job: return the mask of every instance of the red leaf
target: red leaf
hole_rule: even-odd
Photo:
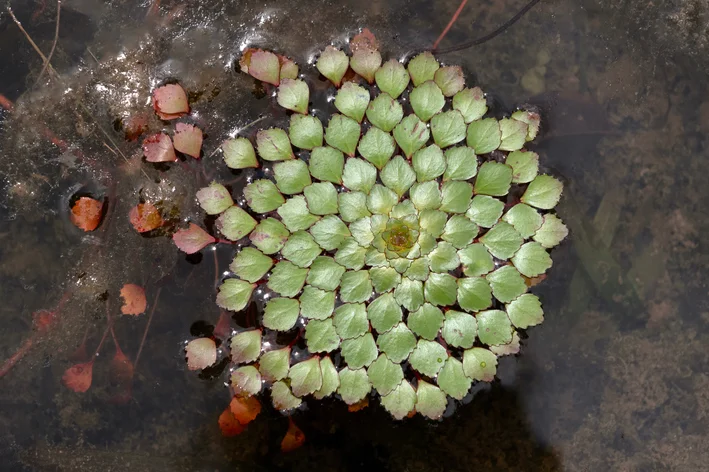
[[[189,112],[189,105],[187,96],[183,88],[177,84],[169,84],[158,88],[153,91],[153,107],[160,118],[164,120],[169,120],[181,117]]]
[[[374,51],[378,50],[379,46],[378,40],[368,28],[364,28],[360,33],[356,35],[351,39],[349,44],[352,53],[360,50],[365,51]]]
[[[141,233],[151,231],[163,225],[163,220],[158,209],[150,202],[141,203],[132,208],[129,214],[129,219],[135,230]]]
[[[188,254],[196,253],[208,245],[216,242],[216,239],[200,227],[192,223],[191,222],[188,228],[179,230],[173,235],[173,240],[179,249]]]
[[[188,369],[191,370],[200,370],[212,365],[216,362],[217,356],[216,344],[211,338],[199,338],[191,341],[187,344],[185,349],[186,353]]]
[[[123,122],[123,128],[126,140],[133,141],[137,140],[138,137],[148,129],[148,118],[147,113],[140,112],[130,116]]]
[[[219,418],[219,424],[222,434],[227,437],[235,436],[239,434],[244,431],[245,427],[238,421],[232,413],[228,406],[221,414]]]
[[[361,410],[369,406],[369,401],[368,397],[365,397],[365,398],[358,402],[354,404],[348,406],[348,411],[351,412],[356,412]]]
[[[264,51],[260,49],[249,48],[245,51],[240,61],[241,70],[249,74],[253,77],[264,82],[278,86],[280,79],[280,62],[278,56],[269,51]]]
[[[75,392],[85,392],[90,388],[92,381],[93,360],[88,362],[76,364],[67,369],[64,373],[62,378],[62,382],[66,387]]]
[[[145,138],[143,142],[143,152],[148,162],[171,162],[177,160],[172,141],[168,135],[164,133],[158,133]]]
[[[145,312],[147,303],[144,289],[138,285],[132,284],[125,284],[121,289],[120,294],[124,301],[121,312],[126,315],[138,315]]]
[[[174,143],[174,148],[178,151],[195,158],[199,160],[203,139],[203,133],[201,129],[192,125],[181,123],[176,123],[176,131],[173,139]]]
[[[89,197],[80,197],[74,204],[71,210],[71,220],[74,225],[87,232],[95,230],[98,226],[102,216],[103,202]]]
[[[242,425],[246,425],[255,419],[261,410],[261,405],[259,401],[256,397],[236,397],[236,396],[231,399],[230,408],[231,412]]]
[[[125,355],[120,348],[116,348],[116,352],[110,366],[110,373],[112,378],[120,385],[130,387],[133,379],[134,369],[133,363]]]
[[[289,417],[289,427],[284,438],[281,443],[281,448],[282,452],[290,452],[301,447],[304,443],[306,438],[303,432],[293,421],[291,417]]]

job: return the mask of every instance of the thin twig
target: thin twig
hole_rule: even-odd
[[[94,54],[89,47],[87,47],[87,51],[96,62],[98,64],[100,64],[100,62]]]
[[[446,35],[459,16],[466,4],[468,0],[462,0],[458,8],[447,25],[443,31],[439,36],[434,43],[432,47],[433,50],[436,50],[439,44]]]
[[[134,366],[134,370],[137,370],[138,363],[142,350],[144,346],[151,323],[154,314],[157,306],[160,294],[162,287],[157,289],[157,290],[153,304],[150,311],[148,319],[138,351],[135,359]]]
[[[55,51],[57,45],[59,34],[60,19],[61,5],[61,0],[57,0],[57,8],[54,39],[49,53],[44,61],[44,63],[39,75],[36,80],[34,86],[38,84],[47,68]]]

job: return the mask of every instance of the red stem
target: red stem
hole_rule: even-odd
[[[137,370],[138,362],[144,346],[147,336],[158,302],[160,294],[162,287],[157,290],[155,297],[148,319],[141,341],[135,360],[134,365],[134,370]]]
[[[23,358],[32,346],[34,342],[35,335],[34,335],[27,339],[26,339],[22,346],[8,359],[3,363],[2,368],[0,368],[0,378],[4,377],[14,366],[17,362]]]
[[[433,50],[436,50],[439,44],[444,38],[460,15],[468,0],[462,0],[458,8],[447,25],[443,31],[439,36],[434,43],[432,47]]]

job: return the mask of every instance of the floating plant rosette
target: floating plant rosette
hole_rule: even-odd
[[[216,181],[196,194],[205,213],[216,216],[216,236],[193,225],[173,237],[180,248],[190,253],[220,238],[241,243],[215,301],[222,308],[236,313],[247,308],[257,287],[267,299],[258,327],[237,331],[227,344],[233,366],[229,385],[235,396],[230,410],[242,425],[253,419],[257,395],[267,389],[276,410],[294,410],[306,402],[334,396],[351,406],[375,397],[396,420],[418,413],[430,419],[440,419],[450,401],[464,399],[474,382],[490,382],[495,376],[498,357],[519,352],[519,331],[543,322],[543,310],[538,296],[527,292],[531,282],[552,267],[549,251],[567,235],[567,229],[553,211],[562,193],[562,182],[539,171],[539,155],[523,148],[538,134],[540,116],[532,110],[518,110],[502,120],[489,116],[485,95],[478,87],[466,88],[461,67],[441,65],[430,52],[421,53],[404,64],[394,59],[383,62],[375,38],[366,30],[350,41],[350,55],[329,45],[317,59],[316,68],[337,90],[327,123],[308,113],[309,87],[292,61],[265,50],[247,50],[241,61],[242,71],[277,88],[276,102],[292,112],[288,129],[259,129],[254,142],[239,136],[222,144],[224,161],[230,169],[256,168],[267,162],[273,171],[244,187],[245,206],[235,204],[229,189]],[[187,344],[188,360],[193,368],[207,367],[217,361],[215,341],[202,337]],[[292,333],[292,343],[278,346],[275,334]]]

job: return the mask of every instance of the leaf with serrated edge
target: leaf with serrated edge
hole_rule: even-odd
[[[196,197],[200,205],[205,212],[210,215],[216,215],[223,212],[233,205],[233,201],[229,192],[224,186],[213,181],[209,186],[201,189],[196,193]]]
[[[369,274],[367,270],[357,270],[355,271],[348,271],[343,275],[340,286],[340,298],[343,303],[360,303],[368,300],[371,296],[373,290]]]
[[[554,208],[559,200],[563,189],[563,185],[560,181],[553,177],[548,175],[538,175],[529,185],[521,198],[521,201],[537,208],[548,210]]]
[[[306,230],[319,220],[319,216],[313,215],[309,212],[304,195],[297,195],[287,200],[284,204],[279,207],[277,211],[283,223],[289,231],[294,232],[301,230]]]
[[[262,278],[270,269],[273,265],[273,261],[271,257],[265,255],[257,249],[250,247],[245,247],[239,252],[228,268],[240,278],[252,283],[256,282]]]
[[[512,168],[504,164],[488,161],[481,165],[475,181],[474,189],[475,195],[504,196],[509,192],[512,176]]]
[[[467,145],[474,149],[475,153],[479,155],[489,153],[495,150],[500,146],[501,140],[501,133],[498,121],[494,118],[486,118],[488,119],[477,120],[470,123],[467,132]]]
[[[428,210],[435,210],[439,208],[441,204],[441,194],[438,182],[434,180],[430,180],[428,181],[420,182],[413,185],[410,190],[410,198],[414,205],[419,211]]]
[[[346,268],[352,270],[359,270],[364,266],[365,262],[366,249],[362,247],[352,238],[347,238],[338,249],[335,255],[335,261]]]
[[[441,190],[442,199],[440,209],[448,213],[464,213],[468,210],[471,200],[473,192],[473,188],[468,182],[462,181],[448,181],[443,183]]]
[[[426,122],[442,110],[445,104],[445,98],[439,87],[432,81],[427,81],[420,85],[415,87],[411,92],[409,97],[410,103],[414,112],[422,121]]]
[[[281,250],[288,238],[290,233],[282,223],[274,218],[269,218],[261,220],[249,237],[252,243],[265,254],[273,254]]]
[[[281,193],[291,195],[303,192],[303,189],[312,183],[307,164],[299,159],[275,163],[273,167],[277,186]]]
[[[337,184],[341,184],[344,165],[344,156],[342,152],[329,146],[324,147],[317,147],[312,150],[309,162],[309,169],[312,176],[317,179],[323,181],[328,181]]]
[[[488,310],[479,312],[476,316],[478,326],[478,336],[481,342],[488,345],[502,345],[511,342],[513,328],[506,312],[499,310]]]
[[[383,353],[368,367],[367,372],[368,376],[373,387],[380,395],[386,395],[396,388],[402,381],[404,377],[403,371],[400,364],[394,363]]]
[[[286,377],[290,367],[290,359],[291,347],[283,347],[285,348],[266,352],[259,358],[259,369],[263,378],[268,381],[277,381]]]
[[[387,293],[378,297],[367,306],[367,316],[373,327],[378,333],[383,333],[390,330],[394,326],[402,320],[403,314],[401,308],[391,293]]]
[[[512,225],[503,221],[500,221],[484,235],[479,239],[486,247],[491,254],[499,259],[506,260],[513,256],[519,249],[523,242],[522,236],[516,231]]]
[[[338,88],[349,66],[349,58],[344,52],[329,45],[325,49],[321,54],[316,64],[317,70]]]
[[[452,107],[463,115],[465,122],[468,123],[481,119],[487,112],[488,108],[486,99],[482,90],[478,86],[471,89],[466,88],[455,94],[452,100]]]
[[[358,146],[359,154],[381,170],[393,155],[396,148],[395,140],[390,134],[375,127],[371,127],[364,135],[360,141]]]
[[[414,153],[412,159],[412,165],[417,177],[417,182],[425,182],[436,178],[442,175],[445,171],[446,165],[443,153],[439,147],[435,145],[431,145]]]
[[[361,192],[343,192],[338,194],[338,200],[339,214],[342,220],[349,223],[371,215],[370,211],[367,208],[367,195]]]
[[[288,261],[280,261],[275,266],[271,272],[267,285],[269,289],[285,297],[289,297],[294,296],[299,293],[303,286],[309,270],[300,268]]]
[[[301,305],[301,315],[305,318],[323,320],[329,317],[334,312],[335,297],[335,293],[331,291],[324,291],[308,285],[307,284],[299,298]]]
[[[324,250],[329,251],[337,249],[347,237],[351,236],[349,230],[338,216],[329,215],[324,217],[309,229],[316,241]]]
[[[429,234],[435,238],[440,237],[443,233],[447,218],[447,214],[437,210],[425,210],[420,213],[419,222],[421,230]]]
[[[390,267],[373,267],[369,269],[374,290],[378,293],[382,293],[387,292],[395,287],[400,283],[401,277],[396,271],[396,270]]]
[[[401,321],[390,330],[378,336],[377,343],[382,352],[386,353],[389,358],[394,362],[404,362],[416,345],[416,337],[406,325]]]
[[[375,78],[378,88],[384,93],[386,93],[395,99],[406,89],[410,79],[409,75],[403,65],[395,59],[391,59],[383,64],[375,73]]]
[[[320,389],[322,385],[322,372],[320,366],[320,361],[318,357],[313,357],[309,359],[295,364],[290,369],[289,374],[290,384],[293,394],[298,397],[311,394]]]
[[[457,251],[454,246],[447,242],[440,242],[436,248],[429,255],[431,270],[435,272],[447,272],[455,269],[459,266],[460,262],[458,258]]]
[[[232,241],[238,241],[247,235],[255,228],[257,224],[256,220],[252,217],[244,210],[235,205],[230,207],[219,216],[215,223],[216,228],[228,239]]]
[[[443,338],[449,346],[467,349],[473,346],[477,333],[477,323],[475,317],[467,313],[451,310],[445,312],[445,318],[441,332]]]
[[[511,261],[520,273],[527,277],[531,278],[536,277],[542,274],[552,266],[552,261],[546,249],[540,244],[536,242],[528,242],[523,245],[512,258]]]
[[[317,117],[307,115],[295,114],[291,116],[289,130],[289,137],[293,146],[303,149],[312,150],[313,148],[322,146],[323,140],[323,125]]]
[[[529,183],[537,176],[538,170],[538,165],[539,157],[537,153],[522,149],[522,150],[511,152],[506,158],[505,163],[513,168],[512,179],[512,183]]]
[[[410,60],[407,66],[410,75],[414,86],[418,86],[420,84],[434,79],[436,71],[440,68],[440,65],[431,52],[426,51],[426,52],[421,53]]]
[[[313,319],[309,321],[305,330],[305,339],[309,352],[332,352],[340,346],[340,338],[337,334],[331,318],[322,320]]]
[[[472,277],[485,275],[494,269],[495,265],[491,255],[483,244],[476,243],[467,246],[457,252],[465,275]]]
[[[367,318],[367,310],[365,305],[361,303],[355,304],[343,304],[336,309],[333,318],[333,322],[338,335],[343,339],[357,338],[365,334],[369,328],[369,322]]]
[[[374,237],[371,228],[371,217],[363,217],[349,224],[349,229],[353,237],[357,242],[358,244],[366,248],[370,245]]]
[[[518,334],[515,330],[512,336],[512,340],[510,343],[502,345],[492,346],[489,347],[490,351],[497,355],[499,357],[507,355],[514,355],[519,353],[520,347],[520,339]]]
[[[402,105],[386,93],[380,93],[375,99],[370,102],[367,108],[366,113],[367,118],[371,124],[383,131],[387,132],[391,132],[402,119],[404,114]]]
[[[445,226],[444,231],[441,237],[443,240],[448,242],[458,249],[468,246],[478,234],[478,226],[465,216],[461,215],[453,215],[448,221]]]
[[[355,158],[351,158],[346,161],[342,178],[344,186],[350,190],[363,192],[368,194],[376,182],[377,174],[377,169],[370,163],[362,159]]]
[[[452,97],[462,90],[465,86],[464,74],[460,66],[445,66],[438,69],[434,75],[434,80],[446,97]]]
[[[281,251],[283,257],[300,267],[309,267],[317,256],[319,256],[322,250],[310,234],[304,231],[299,231],[291,234]]]
[[[238,137],[236,138],[227,140],[222,143],[221,148],[223,152],[223,158],[227,166],[232,169],[255,168],[259,166],[255,151],[250,141],[243,137]]]
[[[527,132],[528,131],[526,123],[516,120],[508,118],[503,118],[499,123],[501,134],[501,141],[499,149],[503,151],[516,151],[522,148],[526,140]]]
[[[416,180],[416,174],[407,161],[400,156],[396,156],[385,165],[380,174],[380,177],[384,185],[396,193],[400,197],[407,191]]]
[[[414,409],[416,401],[416,392],[408,381],[404,380],[392,391],[389,394],[382,396],[381,401],[382,405],[395,419],[400,420],[407,416]]]
[[[491,306],[492,302],[492,297],[490,285],[486,279],[479,277],[465,277],[457,280],[458,288],[457,298],[459,306],[466,311],[470,312],[482,310]]]
[[[413,154],[424,146],[429,139],[430,135],[430,131],[424,122],[423,122],[414,114],[410,114],[403,119],[393,130],[393,135],[397,143],[407,158],[410,158]]]
[[[466,376],[473,380],[479,380],[487,382],[491,382],[494,378],[496,372],[497,360],[497,355],[486,349],[477,347],[464,351],[463,357],[463,369]]]
[[[429,276],[430,269],[429,262],[428,258],[422,256],[421,258],[413,260],[411,264],[404,274],[408,278],[412,280],[416,280],[425,281]]]
[[[329,146],[338,149],[349,156],[354,156],[361,131],[359,123],[351,118],[339,114],[335,114],[331,117],[325,132],[325,140]]]
[[[320,400],[336,392],[340,384],[339,375],[332,361],[329,356],[326,356],[321,359],[320,363],[322,375],[322,385],[320,389],[313,394],[316,399]]]
[[[513,226],[523,238],[528,238],[535,234],[536,232],[541,226],[543,222],[543,217],[533,208],[523,203],[518,203],[508,210],[505,214],[502,219]]]
[[[344,340],[341,347],[341,353],[349,368],[353,369],[357,369],[368,366],[376,359],[378,352],[377,346],[371,333],[367,333],[357,338]]]
[[[409,279],[406,277],[402,277],[401,283],[395,288],[394,295],[397,302],[403,307],[410,311],[413,311],[419,308],[423,303],[424,299],[422,282]]]
[[[285,199],[276,186],[272,181],[265,179],[260,179],[248,184],[244,189],[244,196],[249,207],[256,213],[267,213],[275,210],[285,202]]]
[[[466,126],[462,116],[457,110],[450,110],[436,115],[431,118],[431,131],[435,143],[441,148],[445,148],[462,141],[466,138]]]
[[[382,59],[379,51],[373,50],[361,49],[353,52],[353,54],[350,60],[350,66],[354,72],[361,76],[371,84],[374,83],[375,74],[382,64]]]
[[[310,267],[310,270],[307,276],[307,283],[317,288],[328,291],[335,290],[339,285],[342,276],[346,269],[339,264],[335,262],[333,258],[326,256],[317,256]]]
[[[485,228],[489,228],[495,225],[501,217],[504,207],[504,203],[496,198],[484,195],[476,195],[472,200],[469,208],[465,215],[480,226]]]
[[[363,400],[371,390],[371,384],[364,368],[360,368],[354,370],[348,367],[341,370],[339,373],[340,386],[339,384],[338,392],[346,404],[351,405]]]
[[[375,184],[367,197],[366,204],[366,209],[376,214],[388,215],[393,207],[397,204],[399,198],[395,192],[379,184]]]
[[[437,342],[423,339],[419,339],[416,347],[409,356],[409,362],[414,369],[422,374],[432,378],[436,376],[443,365],[448,356],[445,348]]]
[[[368,90],[352,82],[345,82],[337,93],[334,103],[335,107],[344,115],[357,121],[361,122],[364,116],[370,101],[370,94]]]
[[[240,311],[244,309],[250,300],[252,293],[256,286],[245,281],[236,279],[226,279],[219,288],[216,300],[218,306],[231,311]]]
[[[435,305],[442,306],[447,306],[454,305],[456,300],[456,293],[457,289],[456,278],[449,274],[431,273],[424,284],[424,294],[427,301]]]
[[[285,78],[280,81],[277,94],[277,103],[282,107],[299,113],[306,114],[308,110],[309,94],[309,90],[308,86],[304,81]]]
[[[430,340],[434,340],[438,334],[443,322],[443,314],[440,309],[429,303],[425,303],[416,311],[409,314],[407,320],[408,327],[417,335],[422,338]]]
[[[448,395],[458,400],[462,400],[467,394],[472,384],[472,380],[465,376],[462,362],[452,357],[449,357],[440,372],[436,380],[439,387]]]
[[[232,362],[236,364],[253,362],[259,357],[261,350],[261,330],[249,330],[237,334],[231,338],[230,343],[231,358]]]
[[[271,395],[274,408],[283,411],[291,410],[297,408],[301,405],[302,401],[301,399],[293,395],[288,385],[282,380],[274,383],[271,389]]]
[[[568,229],[564,224],[560,218],[552,214],[546,214],[543,218],[543,224],[533,237],[534,240],[546,248],[552,248],[560,243],[568,234]]]
[[[527,291],[527,287],[523,278],[515,267],[508,265],[500,268],[488,274],[486,279],[490,285],[493,294],[496,299],[503,303],[510,302]]]
[[[289,138],[284,130],[277,128],[272,128],[267,130],[259,130],[256,137],[256,144],[258,153],[261,158],[268,161],[277,161],[293,159],[294,157]]]
[[[524,294],[506,305],[507,313],[513,325],[518,328],[525,329],[542,323],[544,318],[540,300],[536,295],[530,294]]]
[[[303,192],[310,212],[316,215],[330,215],[338,213],[338,194],[337,190],[331,182],[316,182],[304,188]]]
[[[443,181],[454,180],[468,180],[474,177],[477,173],[477,157],[472,148],[465,146],[458,146],[447,149],[444,153],[446,163],[446,170],[443,176]]]
[[[540,116],[538,113],[524,110],[518,110],[512,114],[512,118],[516,120],[524,122],[528,125],[528,129],[526,139],[526,141],[531,141],[535,139],[538,133],[540,125]]]
[[[287,298],[273,298],[268,301],[264,310],[263,320],[263,324],[266,328],[279,331],[288,331],[294,327],[299,315],[300,309],[298,300]]]

